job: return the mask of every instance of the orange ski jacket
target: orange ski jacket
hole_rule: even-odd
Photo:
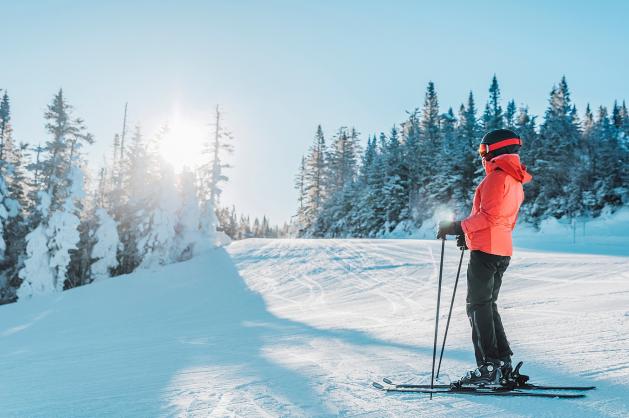
[[[526,171],[526,167],[520,162],[519,155],[515,154],[504,154],[485,162],[486,176],[476,189],[471,214],[460,223],[465,234],[467,247],[471,250],[479,250],[491,254],[505,256],[512,256],[512,232],[516,223],[519,210],[524,198],[523,185],[531,180],[532,176]]]

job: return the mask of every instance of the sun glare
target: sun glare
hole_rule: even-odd
[[[169,121],[168,126],[168,131],[162,140],[160,148],[163,158],[174,166],[178,172],[185,166],[192,168],[198,166],[201,162],[201,154],[202,146],[209,134],[209,128],[204,120],[197,120],[187,117],[181,112],[175,111]]]

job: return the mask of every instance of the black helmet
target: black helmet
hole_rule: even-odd
[[[479,154],[484,158],[490,157],[490,159],[499,155],[506,154],[517,154],[521,148],[522,142],[518,134],[513,131],[506,129],[496,129],[485,134],[481,141],[479,148]]]

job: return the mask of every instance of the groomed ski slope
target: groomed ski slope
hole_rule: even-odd
[[[582,254],[518,251],[505,277],[499,305],[517,359],[526,360],[525,370],[539,383],[578,385],[594,383],[599,387],[583,400],[435,396],[431,402],[424,394],[384,394],[371,387],[371,382],[388,376],[397,380],[422,383],[429,382],[440,242],[432,241],[398,240],[246,240],[215,250],[187,262],[123,276],[51,296],[0,307],[0,417],[196,416],[359,416],[376,417],[501,416],[601,416],[624,417],[629,416],[629,258]],[[442,372],[444,380],[457,377],[473,364],[468,325],[464,312],[465,279],[461,279]],[[459,251],[447,242],[441,324],[445,323]]]

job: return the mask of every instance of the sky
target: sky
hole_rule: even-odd
[[[235,148],[221,202],[253,216],[269,215],[272,223],[287,222],[295,212],[297,195],[293,185],[300,159],[311,144],[317,125],[321,124],[329,140],[339,126],[355,126],[365,141],[367,135],[388,130],[406,117],[406,111],[422,106],[426,83],[434,80],[442,110],[458,107],[472,90],[480,107],[484,106],[491,77],[497,74],[505,106],[508,98],[529,106],[531,113],[543,115],[551,88],[565,74],[578,110],[583,111],[586,104],[611,106],[614,100],[629,98],[629,56],[627,52],[629,1],[578,2],[508,1],[272,1],[36,1],[21,2],[1,0],[3,41],[0,57],[0,88],[10,92],[15,139],[35,144],[46,139],[42,113],[59,87],[97,140],[89,149],[90,168],[97,168],[111,152],[112,137],[121,130],[124,105],[128,103],[129,126],[139,124],[148,136],[157,132],[160,126],[169,123],[172,139],[164,145],[164,156],[178,167],[198,161],[200,143],[209,135],[213,109],[219,104]]]

